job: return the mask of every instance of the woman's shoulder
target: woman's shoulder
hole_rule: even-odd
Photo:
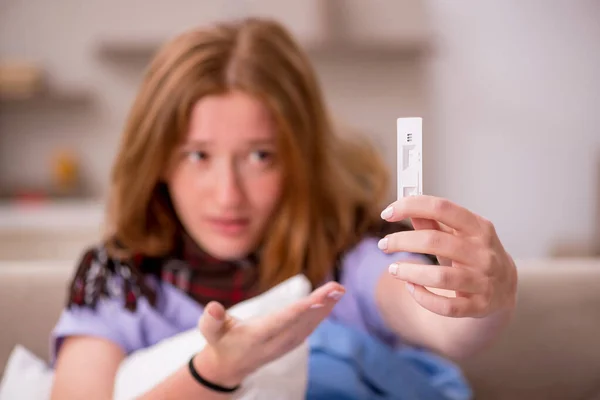
[[[111,255],[107,248],[104,244],[98,244],[84,249],[79,259],[68,289],[67,308],[75,306],[84,307],[95,309],[99,301],[104,298],[115,299],[122,299],[127,310],[134,311],[137,307],[138,300],[142,297],[146,298],[148,302],[154,305],[156,301],[155,277],[160,273],[160,262],[158,258],[149,257],[139,254],[127,257],[118,257]]]
[[[383,254],[381,250],[378,248],[377,244],[380,239],[379,237],[369,235],[364,237],[354,245],[347,250],[343,255],[341,259],[342,265],[351,264],[355,264],[360,262],[364,259],[370,256],[375,255]]]

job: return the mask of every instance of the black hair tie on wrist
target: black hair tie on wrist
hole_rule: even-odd
[[[208,381],[201,376],[194,367],[193,362],[195,355],[190,359],[188,365],[189,369],[192,376],[197,382],[206,387],[214,391],[225,393],[231,393],[239,389],[240,385],[233,387],[224,387],[214,383]]]

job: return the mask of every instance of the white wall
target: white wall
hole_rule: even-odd
[[[600,113],[597,109],[600,102],[600,3],[594,0],[511,0],[463,1],[429,0],[436,34],[434,57],[424,81],[419,65],[408,61],[353,60],[318,62],[317,67],[335,113],[372,134],[384,146],[388,161],[394,166],[395,148],[394,124],[397,116],[425,114],[426,166],[425,188],[428,193],[446,196],[492,219],[508,249],[519,258],[546,255],[557,242],[589,243],[599,222],[596,212],[600,182]],[[96,106],[87,111],[27,109],[0,117],[0,185],[27,180],[40,183],[47,175],[49,150],[67,145],[80,152],[88,182],[96,194],[104,192],[109,167],[126,111],[136,88],[140,69],[101,62],[94,57],[92,46],[96,37],[105,30],[135,31],[135,13],[115,5],[116,0],[79,2],[74,0],[36,1],[6,0],[0,6],[0,56],[20,54],[43,61],[58,81],[88,84],[97,92]],[[147,18],[147,27],[160,23]],[[422,90],[424,82],[428,82],[428,94]],[[113,10],[122,10],[116,18]]]
[[[446,196],[494,220],[506,247],[518,256],[539,256],[547,253],[558,243],[587,247],[600,222],[600,157],[600,2],[592,0],[506,0],[457,2],[434,0],[430,2],[439,41],[436,58],[430,69],[431,89],[435,119],[427,131],[435,138],[427,157],[435,159],[435,165],[426,180],[428,191]]]

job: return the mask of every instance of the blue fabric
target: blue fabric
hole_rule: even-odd
[[[467,400],[472,398],[472,392],[466,380],[457,366],[450,362],[427,351],[405,346],[400,349],[394,349],[369,334],[330,320],[323,321],[309,339],[310,350],[308,386],[306,398],[312,400],[396,399],[401,400]]]

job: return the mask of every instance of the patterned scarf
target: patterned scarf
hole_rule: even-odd
[[[258,282],[258,257],[254,255],[238,261],[223,261],[211,256],[196,245],[191,237],[185,235],[182,240],[182,244],[179,257],[168,260],[164,263],[161,273],[162,280],[170,283],[182,290],[201,304],[205,304],[212,300],[220,301],[226,308],[252,297],[256,294]]]
[[[119,260],[109,257],[106,248],[102,246],[88,249],[81,260],[69,290],[68,307],[73,305],[95,307],[100,297],[123,297],[126,308],[133,311],[137,306],[137,300],[141,297],[146,297],[153,306],[156,302],[156,289],[148,280],[148,275],[153,275],[158,279],[169,283],[183,291],[203,306],[213,300],[218,301],[226,307],[230,307],[257,294],[258,276],[258,259],[255,255],[239,261],[222,261],[211,256],[198,247],[188,235],[183,235],[182,239],[171,257],[156,258],[148,257],[138,254],[127,260]]]

